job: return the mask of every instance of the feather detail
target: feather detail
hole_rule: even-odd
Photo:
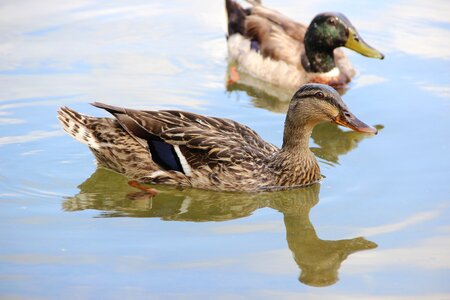
[[[265,160],[279,149],[273,145],[266,142],[254,131],[248,127],[231,120],[204,116],[192,113],[172,110],[152,111],[141,111],[116,107],[100,103],[93,104],[110,112],[116,119],[86,117],[93,123],[111,122],[113,126],[109,129],[101,127],[102,132],[96,132],[96,126],[91,126],[90,131],[92,136],[108,136],[108,147],[91,148],[97,158],[100,165],[109,168],[138,180],[161,184],[171,184],[209,189],[228,190],[242,189],[235,186],[237,180],[246,178],[252,182],[250,189],[256,189],[255,185],[258,181],[254,174],[260,168],[264,165]],[[127,145],[132,145],[134,151],[138,153],[145,167],[138,171],[131,169],[137,165],[132,165],[125,157],[119,161],[120,154]],[[174,155],[181,166],[179,169],[173,161]]]
[[[191,173],[191,168],[188,163],[186,159],[180,150],[179,146],[175,145],[174,148],[175,151],[180,161],[181,165],[183,169],[183,173],[187,175],[188,176],[190,176],[192,172]]]

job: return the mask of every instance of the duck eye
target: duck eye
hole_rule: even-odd
[[[322,92],[317,92],[316,94],[315,92],[315,97],[320,98],[318,99],[323,99],[324,97],[324,93]]]
[[[329,20],[328,18],[328,23],[332,25],[336,24],[335,23],[335,19],[334,18],[330,18]]]

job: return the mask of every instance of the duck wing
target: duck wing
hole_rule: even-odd
[[[296,22],[276,11],[265,7],[259,4],[255,4],[251,9],[251,14],[245,18],[245,33],[250,39],[255,40],[259,43],[261,54],[265,57],[270,57],[271,59],[284,61],[289,64],[301,66],[301,55],[304,50],[304,37],[307,27],[304,25]]]
[[[249,1],[253,6],[251,9],[251,15],[258,16],[271,22],[272,23],[277,25],[281,27],[284,33],[288,35],[292,38],[302,43],[303,43],[304,38],[307,28],[307,26],[301,23],[295,21],[289,18],[277,11],[266,7],[259,3],[253,1]]]
[[[151,152],[152,158],[162,169],[180,171],[189,176],[190,170],[208,167],[212,169],[220,165],[228,166],[264,160],[278,150],[277,147],[265,141],[254,131],[246,126],[231,120],[204,116],[192,113],[172,110],[150,111],[133,110],[117,107],[95,102],[94,106],[105,109],[116,117],[120,124],[136,139]]]

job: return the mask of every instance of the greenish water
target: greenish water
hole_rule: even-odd
[[[281,145],[286,104],[248,87],[226,88],[227,58],[225,31],[226,20],[222,1],[113,1],[9,1],[0,3],[0,246],[0,299],[13,299],[280,299],[450,299],[450,138],[450,4],[446,1],[359,1],[316,1],[309,3],[287,0],[265,3],[306,23],[319,11],[340,11],[347,15],[365,40],[387,56],[382,62],[346,51],[359,73],[342,96],[352,112],[362,120],[381,129],[377,136],[369,137],[328,124],[317,126],[310,143],[326,178],[318,185],[302,190],[256,194],[225,193],[157,187],[162,192],[151,200],[128,186],[126,178],[105,170],[96,170],[92,155],[87,148],[63,133],[56,118],[56,109],[63,104],[90,115],[107,115],[87,103],[94,101],[145,109],[172,108],[234,119],[251,127],[272,143]]]

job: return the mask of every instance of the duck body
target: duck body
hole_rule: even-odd
[[[230,36],[227,42],[229,59],[237,64],[238,70],[258,79],[271,84],[292,90],[307,82],[311,82],[327,84],[337,88],[345,86],[351,79],[356,74],[355,70],[341,49],[335,49],[335,57],[337,57],[337,66],[327,72],[322,73],[314,72],[306,72],[301,64],[291,64],[285,61],[273,59],[271,56],[264,56],[259,52],[251,48],[251,40],[238,33]]]
[[[67,108],[61,108],[59,115],[65,129],[80,141],[88,145],[96,157],[99,166],[111,169],[128,177],[143,182],[158,184],[166,184],[225,191],[254,191],[275,190],[297,186],[309,185],[320,180],[320,171],[312,152],[301,153],[298,163],[292,171],[289,164],[283,165],[284,160],[280,159],[275,164],[272,160],[280,150],[274,145],[263,140],[257,133],[246,126],[227,119],[214,118],[181,111],[138,111],[109,106],[99,103],[93,104],[112,112],[117,119],[84,116]],[[133,128],[124,119],[133,121],[140,125],[151,124],[146,126],[151,132],[143,131],[139,133],[140,127]],[[301,178],[284,175],[302,174]]]
[[[100,167],[106,167],[133,179],[154,184],[166,184],[222,191],[244,191],[248,192],[278,190],[307,186],[318,182],[321,178],[319,166],[308,145],[312,130],[316,123],[326,120],[331,113],[337,118],[341,110],[347,110],[336,91],[324,85],[304,86],[295,94],[286,118],[283,145],[281,149],[265,141],[254,131],[246,126],[231,120],[204,116],[192,113],[171,110],[151,111],[144,111],[121,108],[99,103],[92,104],[113,114],[114,118],[101,118],[85,116],[63,106],[59,111],[58,117],[67,133],[88,146],[94,154]],[[339,101],[334,106],[323,100],[310,101],[314,98],[314,90],[322,95],[326,93]],[[373,132],[373,129],[364,124],[362,131]],[[323,107],[327,108],[326,113],[318,112]],[[306,103],[298,104],[304,101],[302,97],[307,97]]]
[[[247,1],[253,5],[246,10],[233,0],[226,0],[226,7],[228,18],[228,45],[229,59],[237,64],[239,70],[269,83],[289,88],[297,88],[304,83],[313,82],[326,84],[336,87],[344,87],[356,73],[354,69],[340,47],[345,46],[369,57],[384,58],[382,54],[369,46],[361,39],[353,26],[344,15],[337,13],[323,13],[316,16],[309,26],[296,22],[276,11],[268,8],[255,1]]]

